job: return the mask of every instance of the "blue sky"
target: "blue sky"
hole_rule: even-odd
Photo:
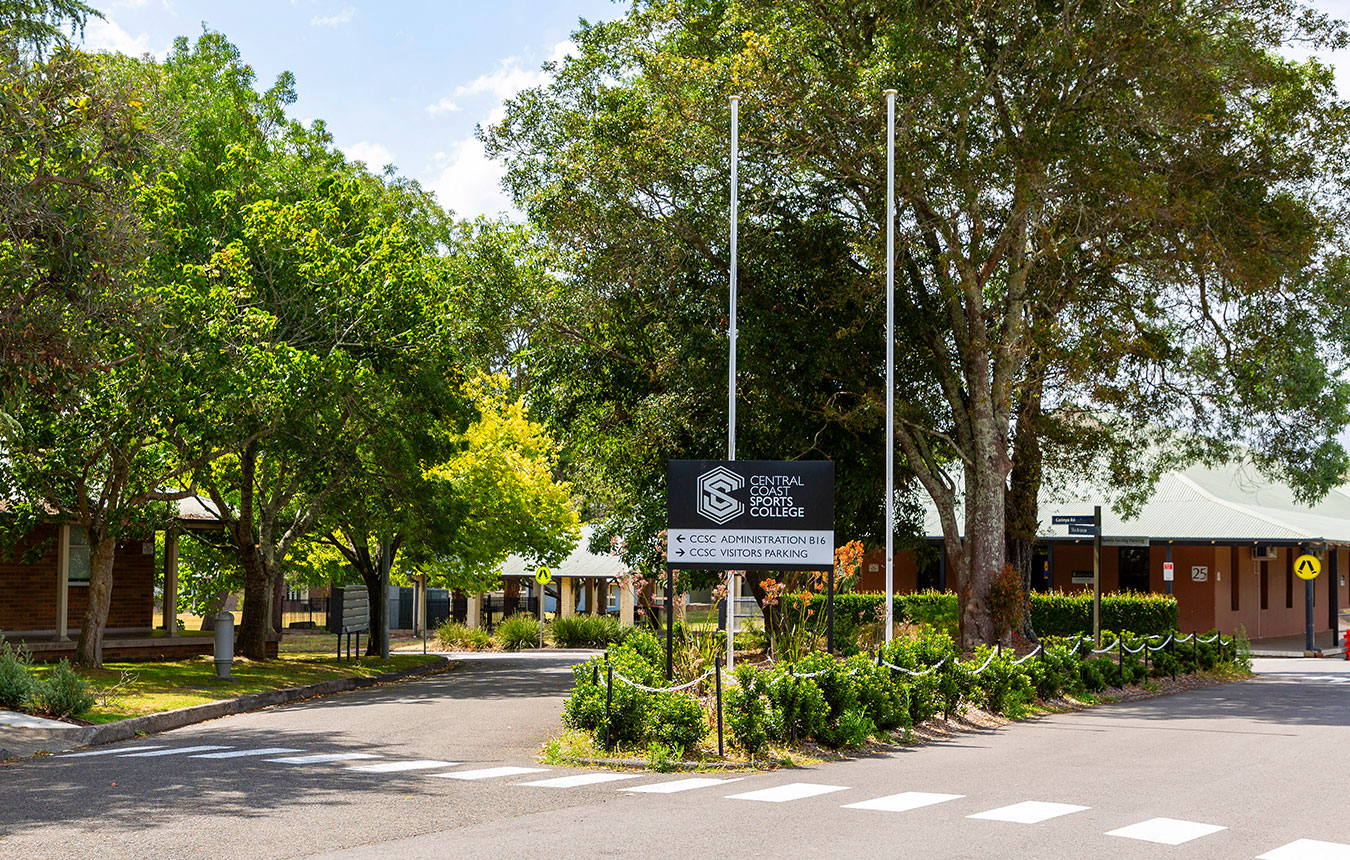
[[[486,159],[473,134],[475,124],[495,121],[505,98],[544,81],[539,65],[563,55],[580,17],[594,22],[620,16],[630,8],[632,0],[446,0],[439,2],[348,0],[92,0],[108,20],[92,22],[86,34],[86,47],[163,57],[175,36],[196,37],[204,25],[222,32],[240,48],[243,59],[254,66],[263,87],[286,69],[296,74],[299,99],[293,110],[300,120],[325,119],[339,147],[377,169],[389,162],[436,193],[441,203],[461,217],[497,214],[511,207],[499,184],[502,169]],[[1350,51],[1323,57],[1337,67],[1341,93],[1350,97]],[[1350,19],[1350,0],[1316,0],[1315,7],[1338,18]]]
[[[515,0],[425,2],[324,0],[92,0],[108,20],[92,22],[86,32],[85,47],[164,57],[175,36],[197,37],[205,26],[222,32],[239,47],[243,59],[254,67],[264,87],[285,69],[295,73],[299,98],[292,111],[300,120],[324,119],[341,149],[377,169],[388,162],[434,191],[442,204],[461,216],[494,215],[511,205],[499,186],[501,169],[487,160],[473,136],[475,124],[492,121],[506,97],[543,81],[539,65],[565,51],[579,18],[598,22],[626,13],[629,3],[606,0],[566,0],[562,3]]]

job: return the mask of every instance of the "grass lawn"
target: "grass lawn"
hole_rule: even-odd
[[[102,670],[76,669],[91,682],[100,700],[93,709],[79,717],[94,723],[102,723],[235,697],[244,694],[305,685],[332,679],[372,675],[434,662],[438,657],[420,655],[392,655],[390,659],[363,658],[358,661],[337,661],[333,653],[283,653],[277,660],[254,662],[237,657],[230,671],[235,681],[216,680],[213,659],[209,656],[166,662],[107,663]],[[41,675],[48,667],[34,666],[35,673]],[[326,637],[330,647],[335,638]]]

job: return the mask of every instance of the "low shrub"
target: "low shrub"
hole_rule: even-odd
[[[550,636],[555,644],[561,647],[569,647],[604,648],[611,644],[622,642],[631,628],[625,627],[612,617],[579,615],[555,619],[549,626]]]
[[[471,628],[452,619],[447,619],[435,629],[434,638],[438,647],[443,650],[484,650],[492,647],[493,643],[492,637],[486,630],[479,628]]]
[[[539,621],[526,614],[517,614],[509,617],[498,624],[494,632],[494,637],[500,646],[507,651],[517,651],[527,648],[539,647],[540,633]]]
[[[59,664],[48,672],[45,678],[37,684],[33,698],[36,709],[52,717],[78,716],[90,710],[96,702],[96,698],[91,690],[89,682],[74,671],[67,660],[62,659]]]
[[[724,694],[728,725],[733,743],[747,753],[753,756],[758,754],[768,742],[768,714],[766,704],[766,688],[764,674],[750,665],[740,664],[735,671],[737,685],[729,687]]]
[[[819,736],[824,730],[829,718],[829,707],[820,688],[813,679],[794,677],[786,667],[765,674],[763,689],[765,698],[765,731],[769,739],[779,742],[794,744]]]
[[[7,641],[0,641],[0,708],[12,710],[22,710],[27,707],[35,691],[35,681],[30,671],[31,655],[21,646],[16,649]]]

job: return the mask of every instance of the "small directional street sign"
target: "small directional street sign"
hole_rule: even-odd
[[[1095,523],[1094,515],[1090,514],[1086,515],[1052,515],[1052,524],[1057,525],[1066,525],[1093,526]]]
[[[1086,525],[1082,525],[1075,523],[1071,523],[1068,527],[1068,533],[1072,536],[1095,536],[1097,532],[1094,525],[1090,523]]]
[[[1314,556],[1305,554],[1298,557],[1295,561],[1295,572],[1297,576],[1304,580],[1312,580],[1317,578],[1321,571],[1321,562]]]

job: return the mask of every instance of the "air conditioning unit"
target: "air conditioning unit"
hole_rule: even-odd
[[[1252,560],[1261,561],[1268,561],[1277,559],[1278,555],[1278,551],[1276,547],[1268,545],[1257,545],[1252,548],[1251,553]]]

